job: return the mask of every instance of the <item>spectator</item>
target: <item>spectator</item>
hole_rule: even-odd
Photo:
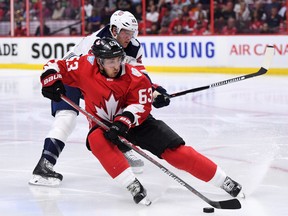
[[[0,2],[0,21],[4,21],[5,19],[5,17],[7,12],[7,8],[4,2]]]
[[[135,12],[131,13],[134,15],[138,22],[141,22],[142,20],[142,5],[141,4],[137,4],[133,6],[134,10],[133,11]]]
[[[152,23],[157,23],[159,16],[159,12],[157,11],[157,7],[154,3],[153,5],[150,5],[150,9],[148,10],[151,10],[146,13],[146,20]]]
[[[254,11],[256,11],[258,18],[258,19],[263,21],[266,20],[267,16],[266,12],[265,11],[262,3],[261,0],[257,0],[259,1],[256,1],[251,10]]]
[[[159,17],[158,21],[160,24],[161,25],[165,24],[167,27],[171,21],[176,17],[177,17],[177,13],[176,12],[172,10],[172,1],[170,0],[164,0],[162,1],[160,0],[158,4],[159,13]],[[168,20],[168,24],[167,22]]]
[[[129,0],[117,0],[116,3],[117,10],[128,11],[132,11],[132,2]]]
[[[271,31],[267,23],[264,23],[262,29],[260,31],[261,34],[271,34],[274,32],[272,31]]]
[[[84,1],[84,5],[85,17],[89,17],[93,14],[92,13],[93,6],[90,1],[86,0]]]
[[[94,5],[93,3],[94,8],[96,8],[96,11],[97,9],[99,15],[102,17],[105,15],[105,7],[107,3],[107,1],[105,0],[98,0],[94,1]]]
[[[184,14],[181,12],[180,12],[177,17],[172,20],[169,26],[169,32],[174,34],[175,33],[180,34],[181,31],[184,35],[185,34],[192,32],[193,26],[195,22],[190,18],[188,14]]]
[[[235,4],[234,10],[236,14],[236,20],[242,21],[246,22],[244,21],[249,21],[251,17],[250,16],[250,10],[249,10],[247,5],[244,0],[241,0],[238,5],[237,3],[236,6]]]
[[[167,9],[166,11],[165,9],[165,12],[161,20],[160,27],[161,27],[160,29],[161,33],[162,31],[161,32],[162,27],[165,27],[165,28],[163,28],[163,30],[165,29],[165,33],[166,31],[166,30],[167,27],[167,33],[169,33],[168,27],[171,22],[172,21],[174,17],[171,12],[171,9]]]
[[[64,17],[63,16],[65,8],[63,7],[62,6],[61,1],[56,1],[55,3],[55,7],[52,14],[52,19],[55,20],[60,20]]]
[[[14,0],[14,10],[17,11],[18,11],[18,10],[22,12],[25,11],[25,2],[21,0]]]
[[[159,34],[158,25],[157,23],[152,23],[150,29],[149,27],[149,31],[147,28],[147,34],[151,35],[155,35]]]
[[[266,3],[268,4],[265,4],[265,9],[268,13],[272,11],[272,8],[277,8],[278,11],[281,7],[281,5],[280,0],[271,0]]]
[[[185,4],[182,4],[181,9],[181,11],[179,11],[188,16],[190,16],[189,9],[189,5]]]
[[[15,20],[17,25],[17,22],[20,23],[23,21],[24,21],[23,12],[21,10],[17,10],[15,13]]]
[[[204,9],[203,11],[203,7],[201,3],[197,3],[196,11],[195,12],[193,18],[193,20],[198,20],[198,17],[200,13],[202,13],[205,19],[206,17],[207,19],[207,13]]]
[[[287,34],[286,29],[286,28],[283,22],[281,23],[280,24],[278,32],[280,34]]]
[[[92,13],[92,14],[87,20],[87,28],[88,34],[91,34],[95,32],[100,29],[102,19],[96,8],[93,8]]]
[[[45,17],[47,19],[51,19],[53,11],[54,6],[55,5],[51,3],[53,2],[47,1],[43,1],[42,4],[42,9],[43,17]],[[40,5],[39,7],[40,2],[39,2],[37,10],[40,10]],[[38,17],[37,18],[38,20]]]
[[[0,4],[0,21],[6,21],[10,19],[9,15],[9,11],[8,7],[9,9],[8,3],[2,2]]]
[[[235,25],[235,19],[233,17],[229,17],[231,18],[228,18],[227,23],[227,25],[223,27],[222,31],[221,33],[225,35],[235,35],[237,33],[237,29]]]
[[[70,3],[71,7],[73,7],[75,9],[79,9],[81,5],[81,1],[77,0],[68,0]]]
[[[69,1],[67,1],[66,4],[66,6],[63,13],[63,18],[66,19],[75,19],[77,14],[77,11],[71,6],[71,2]]]
[[[171,33],[169,30],[170,34],[172,33],[174,35],[182,35],[187,34],[187,30],[185,30],[181,24],[177,24],[173,29],[173,30]]]
[[[70,27],[70,36],[75,36],[79,35],[77,29],[74,27]]]
[[[207,28],[204,26],[201,20],[198,20],[196,23],[195,27],[192,33],[192,35],[204,35],[208,34]]]
[[[105,18],[106,16],[108,21],[109,19],[108,23],[110,20],[110,16],[117,10],[116,7],[116,2],[113,0],[109,0],[106,2],[105,11]]]
[[[181,13],[182,11],[182,4],[181,0],[176,0],[172,1],[172,2],[171,6],[173,11],[177,14]]]
[[[188,6],[189,16],[192,17],[193,17],[196,11],[197,11],[197,7],[196,0],[189,0],[191,1],[187,1],[187,3],[183,4]]]
[[[168,27],[169,26],[161,26],[159,32],[160,35],[168,35],[169,34]]]
[[[282,23],[282,19],[281,17],[278,13],[278,11],[277,7],[272,7],[271,10],[270,14],[267,18],[266,23],[267,21],[268,26],[272,32],[278,32],[281,21]]]
[[[198,15],[197,20],[198,22],[200,20],[204,28],[205,26],[206,30],[208,26],[208,20],[205,16],[203,12],[202,14],[202,10]],[[196,25],[196,22],[195,23]]]
[[[251,21],[249,27],[249,31],[252,33],[260,33],[260,29],[261,30],[263,26],[263,22],[260,18],[258,14],[258,10],[257,12],[256,10],[252,12],[251,17]]]
[[[214,20],[216,21],[221,19],[222,17],[223,19],[222,12],[222,8],[221,4],[220,4],[216,1],[214,1]],[[208,16],[207,14],[207,18],[210,18],[210,11]]]
[[[35,2],[30,2],[30,8],[29,12],[30,16],[30,20],[37,20],[39,16],[40,6],[41,2],[40,1],[38,2],[33,1]],[[43,2],[44,8],[45,6],[45,2]]]
[[[234,5],[232,1],[230,1],[223,7],[222,14],[222,15],[225,21],[226,21],[231,17],[235,19],[236,19],[236,14],[234,10]]]
[[[281,17],[283,19],[281,20],[286,20],[286,9],[287,11],[286,5],[286,1],[284,0],[282,0],[282,5],[278,13]]]
[[[151,10],[151,6],[156,6],[157,9],[157,4],[153,1],[155,0],[148,0],[147,6],[147,10],[146,11],[150,12]]]
[[[16,28],[14,30],[14,36],[26,36],[26,32],[27,32],[25,27],[22,27],[22,23],[21,21],[17,21],[16,24]]]
[[[45,24],[47,23],[43,22],[43,31],[41,35],[41,26],[40,25],[36,28],[35,35],[36,36],[46,36],[50,34],[50,28]]]
[[[102,20],[102,24],[106,25],[109,24],[111,15],[116,11],[116,2],[113,0],[108,0],[105,5],[104,9],[103,9],[101,14]]]
[[[224,18],[222,14],[222,5],[220,4],[216,1],[214,1],[214,33],[219,34],[217,33],[221,33],[221,31],[226,23],[225,22]],[[210,11],[209,11],[207,17],[210,18],[211,14],[210,16]]]
[[[237,27],[236,28],[238,29],[238,33],[248,33],[249,31],[249,26],[251,17],[250,14],[250,10],[249,10],[247,5],[244,0],[240,0],[239,3],[235,4],[234,10],[236,14],[236,23]]]

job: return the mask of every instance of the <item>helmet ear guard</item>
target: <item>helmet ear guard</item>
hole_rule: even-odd
[[[122,29],[123,29],[135,32],[134,33],[133,37],[137,37],[138,33],[138,24],[137,20],[132,13],[131,13],[127,11],[118,10],[112,14],[110,18],[110,30],[112,33],[112,27],[115,26],[117,30],[116,31],[118,35]]]

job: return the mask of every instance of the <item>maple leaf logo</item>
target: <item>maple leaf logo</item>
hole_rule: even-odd
[[[112,93],[108,99],[109,100],[104,99],[104,103],[103,104],[101,103],[100,107],[97,107],[95,104],[96,115],[97,115],[101,118],[107,121],[111,122],[113,121],[113,117],[118,114],[122,113],[122,109],[118,108],[118,104],[119,100],[116,100],[113,94]]]

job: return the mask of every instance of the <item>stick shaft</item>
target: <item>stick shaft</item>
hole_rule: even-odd
[[[190,89],[171,94],[166,94],[167,97],[172,98],[184,95],[188,93],[192,93],[204,90],[221,86],[228,84],[237,82],[245,80],[249,78],[251,78],[265,74],[268,70],[271,64],[273,58],[274,52],[274,47],[272,46],[267,46],[266,49],[264,60],[263,64],[262,65],[258,71],[250,74],[244,75],[229,79],[221,81],[208,85],[200,87]]]

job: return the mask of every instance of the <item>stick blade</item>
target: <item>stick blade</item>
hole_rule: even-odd
[[[230,199],[232,200],[228,200],[216,202],[210,202],[209,204],[214,207],[220,209],[239,209],[241,208],[241,204],[239,200],[237,199]]]
[[[268,70],[265,68],[263,67],[262,66],[256,74],[258,75],[262,75],[265,74]]]
[[[262,65],[262,68],[266,69],[266,71],[269,69],[272,62],[272,61],[274,54],[274,47],[272,45],[268,45],[266,48],[264,61]]]

